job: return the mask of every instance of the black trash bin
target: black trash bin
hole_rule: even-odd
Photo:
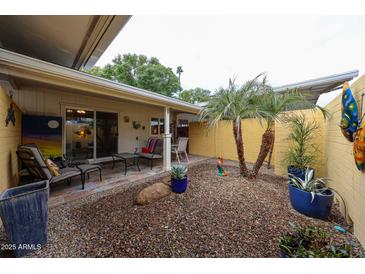
[[[38,182],[9,189],[3,192],[0,196],[0,215],[9,241],[8,248],[14,251],[15,255],[19,257],[23,256],[30,251],[39,250],[41,246],[47,243],[48,225],[48,210],[49,184],[47,180]]]

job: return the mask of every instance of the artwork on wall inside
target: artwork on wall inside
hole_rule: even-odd
[[[33,143],[37,145],[43,154],[45,158],[53,157],[57,157],[62,156],[62,117],[48,116],[24,115],[22,117],[22,143],[25,144]]]

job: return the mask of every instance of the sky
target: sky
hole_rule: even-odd
[[[184,71],[181,76],[181,84],[184,89],[199,87],[208,89],[213,91],[222,86],[227,86],[229,78],[235,77],[238,84],[254,77],[261,72],[267,72],[269,83],[275,87],[296,82],[357,69],[360,71],[360,75],[365,72],[365,16],[211,16],[207,15],[197,16],[160,16],[154,15],[146,16],[138,15],[132,17],[98,61],[96,65],[102,66],[110,62],[117,54],[134,53],[157,57],[163,65],[170,67],[175,71],[177,66],[182,66]]]

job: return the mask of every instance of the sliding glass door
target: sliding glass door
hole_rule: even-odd
[[[111,156],[113,154],[117,153],[118,143],[118,113],[102,112],[97,111],[96,114],[96,157],[98,158]]]
[[[94,112],[88,110],[67,108],[66,111],[66,123],[65,121],[66,128],[65,132],[66,136],[66,156],[75,160],[89,159],[93,158],[94,144]]]
[[[65,150],[66,156],[75,160],[94,159],[94,155],[98,158],[111,156],[113,154],[118,152],[118,114],[116,113],[96,111],[73,108],[66,108],[65,131],[65,140],[66,138]]]

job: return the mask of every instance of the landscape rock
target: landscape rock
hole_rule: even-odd
[[[149,186],[143,189],[143,190],[138,193],[136,200],[136,204],[141,205],[145,205],[156,201],[164,197],[168,196],[171,192],[171,188],[165,183],[163,183],[159,182]]]

